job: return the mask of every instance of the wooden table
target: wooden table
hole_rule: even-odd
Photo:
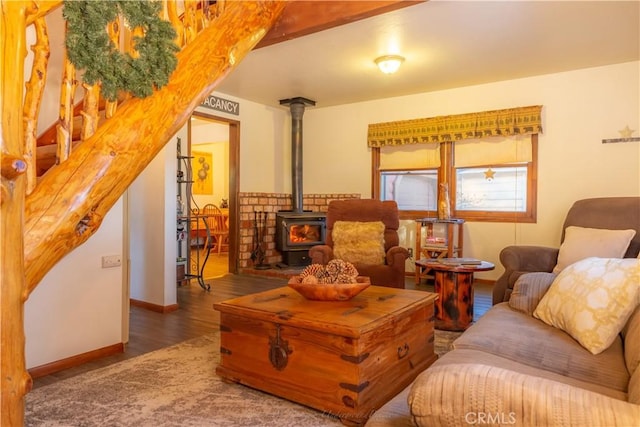
[[[236,382],[279,396],[339,417],[346,424],[364,424],[371,414],[412,382],[415,377],[435,361],[433,316],[436,294],[420,291],[371,286],[350,300],[330,302],[307,300],[291,288],[285,287],[237,298],[214,304],[214,308],[221,312],[220,333],[221,360],[215,372],[226,380]]]
[[[474,301],[473,284],[473,276],[474,272],[492,270],[496,267],[492,263],[484,261],[476,265],[462,265],[446,264],[436,260],[423,259],[415,263],[434,271],[435,287],[435,292],[439,297],[435,304],[435,313],[436,319],[435,328],[440,330],[461,331],[466,330],[471,324],[473,320],[473,305]]]

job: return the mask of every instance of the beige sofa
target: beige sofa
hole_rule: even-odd
[[[595,355],[588,351],[568,334],[535,318],[532,313],[556,276],[552,273],[527,273],[519,278],[509,301],[494,306],[453,343],[454,348],[417,377],[411,385],[373,414],[366,427],[395,426],[457,426],[480,425],[560,426],[640,426],[640,310],[637,306],[620,334],[615,334],[614,342],[604,351]]]

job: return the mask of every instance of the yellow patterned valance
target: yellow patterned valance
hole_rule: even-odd
[[[529,106],[507,109],[436,117],[374,124],[370,124],[368,130],[368,147],[375,147],[423,143],[435,143],[485,137],[530,134],[542,132],[541,106]]]

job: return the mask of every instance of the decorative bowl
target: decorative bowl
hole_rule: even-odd
[[[314,284],[301,283],[299,276],[292,276],[287,285],[309,300],[322,301],[346,301],[351,299],[370,286],[370,278],[366,276],[358,276],[355,283]]]

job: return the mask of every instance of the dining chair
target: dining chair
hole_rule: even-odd
[[[228,219],[228,215],[224,213],[214,204],[208,204],[203,207],[202,212],[207,222],[212,240],[211,247],[215,249],[219,255],[224,247],[228,250],[229,245],[228,238],[229,234]]]

